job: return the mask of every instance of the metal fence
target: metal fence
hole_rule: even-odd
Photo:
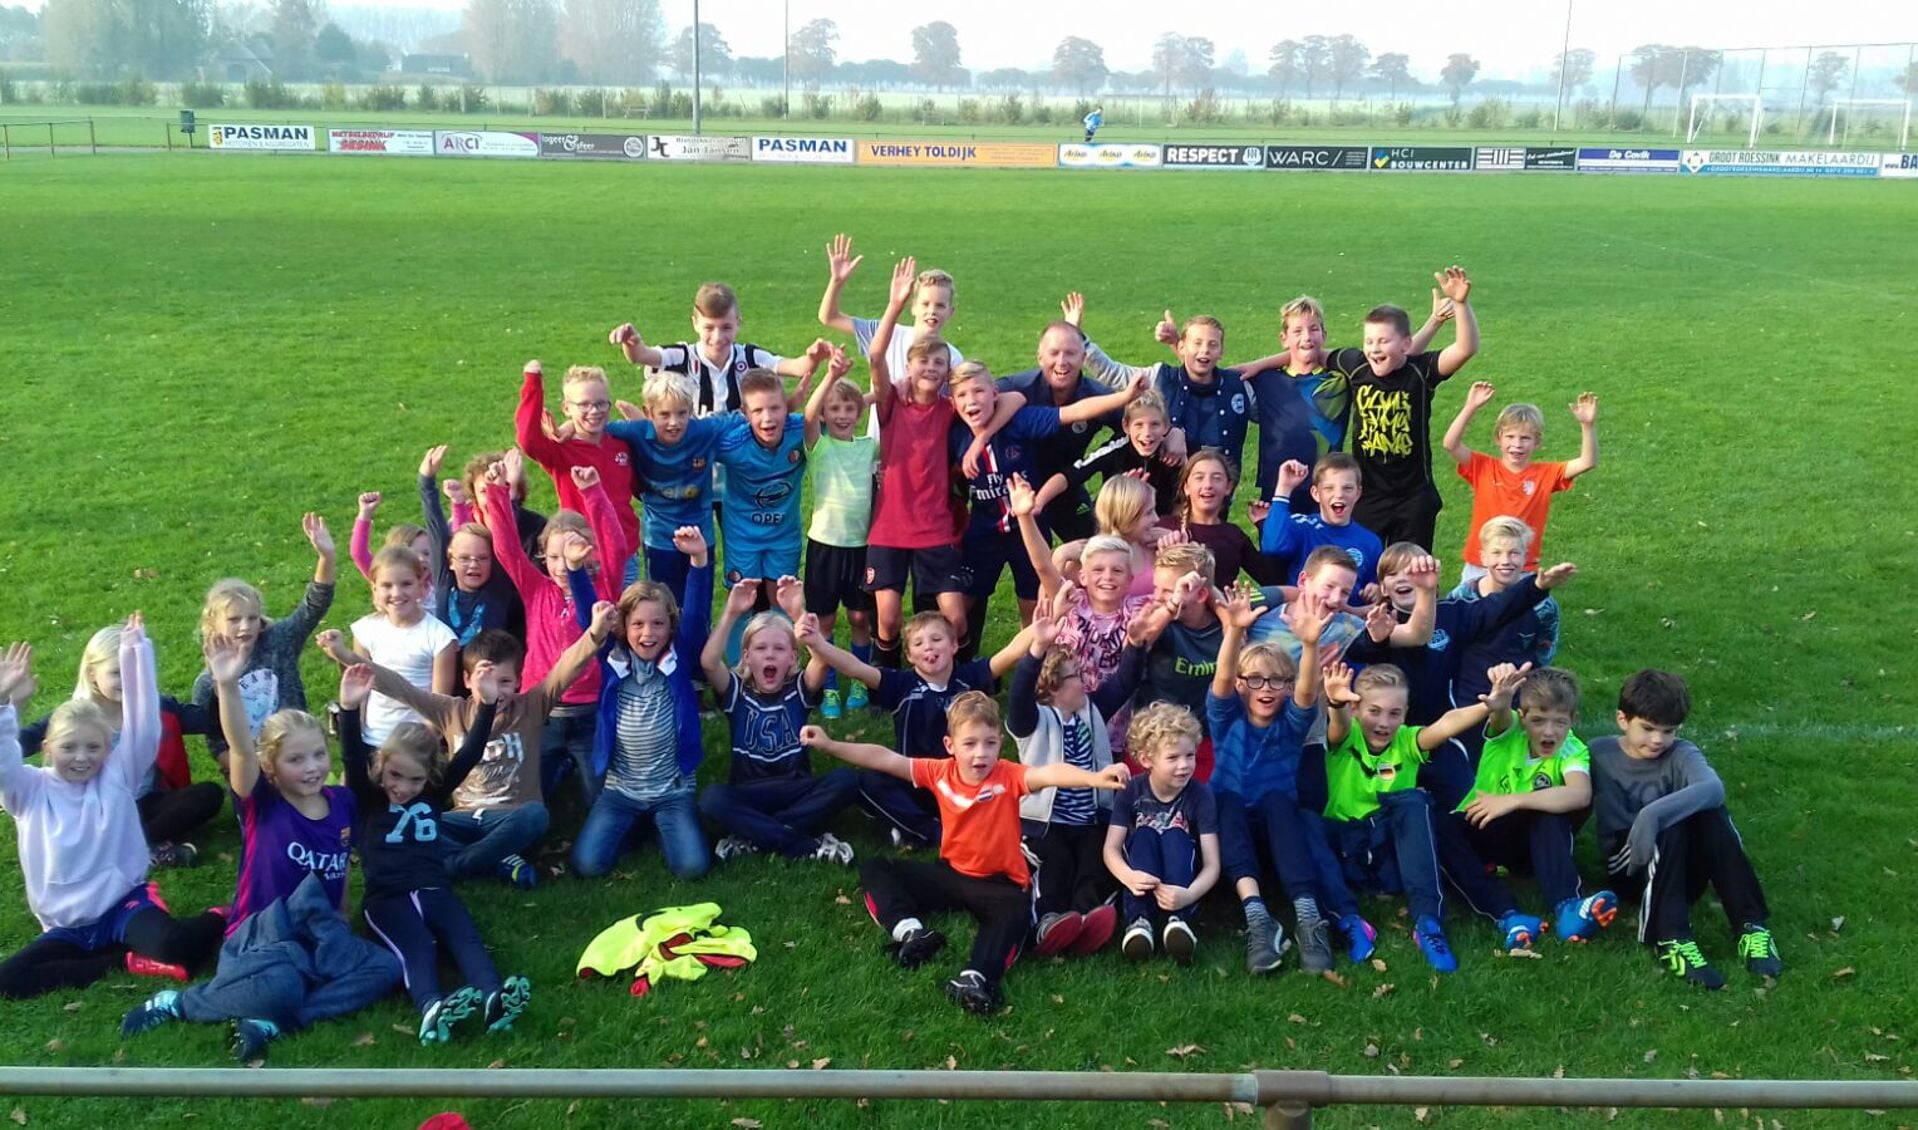
[[[1918,1109],[1918,1083],[1873,1081],[1499,1078],[1333,1075],[1309,1070],[1221,1074],[979,1071],[789,1070],[156,1069],[0,1067],[0,1094],[75,1097],[189,1096],[252,1099],[279,1097],[457,1097],[471,1100],[516,1099],[942,1100],[947,1101],[1232,1103],[1257,1108],[1269,1128],[1309,1128],[1316,1110],[1337,1106],[1542,1106],[1580,1108]]]

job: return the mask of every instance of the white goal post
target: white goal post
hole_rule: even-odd
[[[1709,121],[1711,105],[1719,102],[1740,103],[1748,106],[1751,114],[1751,123],[1747,148],[1755,148],[1763,117],[1763,97],[1757,93],[1743,94],[1693,94],[1690,117],[1686,137],[1687,142],[1696,140],[1700,126],[1700,111],[1701,103],[1707,106],[1706,121]]]
[[[1911,101],[1894,99],[1836,99],[1830,105],[1830,119],[1828,129],[1828,144],[1836,144],[1838,136],[1838,123],[1841,110],[1853,111],[1858,107],[1896,107],[1902,109],[1903,114],[1899,145],[1901,150],[1907,147],[1909,142],[1911,119]],[[1847,113],[1845,117],[1845,135],[1847,139],[1855,113]]]

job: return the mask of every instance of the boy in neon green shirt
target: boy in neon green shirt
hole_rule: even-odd
[[[1433,748],[1486,721],[1489,705],[1507,711],[1514,691],[1528,669],[1494,668],[1492,691],[1481,703],[1451,710],[1426,727],[1404,725],[1409,696],[1407,679],[1397,666],[1382,664],[1367,667],[1355,680],[1349,667],[1338,665],[1326,673],[1327,730],[1327,831],[1352,887],[1405,893],[1414,921],[1414,940],[1430,965],[1438,972],[1454,972],[1458,965],[1440,926],[1442,907],[1434,819],[1429,795],[1417,787],[1417,770]]]
[[[1476,911],[1500,922],[1510,949],[1518,935],[1528,933],[1523,949],[1542,929],[1542,920],[1521,914],[1509,888],[1487,869],[1487,863],[1532,871],[1555,918],[1554,929],[1565,942],[1587,942],[1616,917],[1617,897],[1608,889],[1583,897],[1573,856],[1574,835],[1589,814],[1592,794],[1589,751],[1571,728],[1576,719],[1580,693],[1576,677],[1563,669],[1549,668],[1528,674],[1518,694],[1517,725],[1510,709],[1492,709],[1473,787],[1454,811],[1437,821],[1438,853],[1443,870]]]

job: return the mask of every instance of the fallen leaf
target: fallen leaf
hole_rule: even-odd
[[[353,1046],[360,1047],[373,1046],[377,1040],[372,1032],[362,1032],[352,1042]]]
[[[1368,1042],[1362,1050],[1362,1054],[1367,1058],[1376,1058],[1380,1055],[1380,1050],[1377,1044]]]
[[[82,1009],[83,1003],[79,1001],[74,1001],[63,1005],[63,1011],[70,1013],[76,1013]]]
[[[568,1104],[565,1113],[566,1117],[570,1119],[578,1110],[581,1104],[579,1100],[574,1100]]]
[[[64,1051],[66,1047],[65,1042],[57,1037],[48,1041],[45,1047],[47,1051],[57,1053]]]
[[[823,1070],[830,1065],[832,1061],[831,1057],[822,1057],[811,1060],[811,1068],[814,1070]]]
[[[1166,1049],[1165,1054],[1170,1057],[1184,1059],[1190,1056],[1204,1053],[1205,1049],[1199,1044],[1191,1044],[1181,1045]]]
[[[1373,969],[1378,972],[1383,973],[1387,972],[1387,964],[1381,959],[1374,957],[1370,962]]]
[[[1415,1120],[1420,1123],[1425,1123],[1428,1119],[1430,1114],[1429,1107],[1415,1107],[1414,1114]]]
[[[1465,1061],[1461,1058],[1454,1058],[1448,1061],[1448,1069],[1456,1070],[1462,1066]]]
[[[1842,930],[1846,920],[1845,916],[1835,916],[1830,921],[1830,930],[1835,934]]]
[[[318,1096],[309,1096],[301,1098],[300,1103],[310,1107],[321,1108],[330,1107],[336,1101],[330,1097]],[[24,1124],[24,1118],[15,1120]]]
[[[496,1070],[505,1068],[507,1065],[505,1059],[495,1059],[486,1065],[486,1070]]]
[[[28,1124],[28,1116],[24,1109],[20,1107],[14,1107],[8,1117],[17,1125],[24,1126]]]
[[[847,896],[843,894],[838,894],[834,900],[837,905],[851,905],[851,899]]]
[[[947,1055],[945,1063],[947,1070],[957,1070],[958,1064],[955,1056]]]
[[[731,1120],[730,1125],[741,1130],[761,1130],[762,1123],[758,1120],[744,1117],[739,1117]]]
[[[1307,1023],[1307,1018],[1300,1014],[1296,1013],[1292,1013],[1287,1018],[1290,1023],[1302,1025]]]
[[[1815,618],[1818,614],[1817,610],[1813,610],[1806,613],[1801,616],[1801,621],[1809,621]]]
[[[1391,983],[1382,983],[1375,988],[1372,994],[1372,999],[1376,1000],[1385,997],[1394,991],[1395,986]]]
[[[1890,1057],[1886,1055],[1874,1053],[1866,1052],[1863,1057],[1866,1062],[1877,1063],[1888,1062]]]
[[[1648,1049],[1643,1056],[1643,1062],[1650,1064],[1654,1062],[1658,1055],[1658,1049]]]
[[[1856,971],[1854,967],[1848,966],[1840,969],[1831,974],[1831,979],[1835,980],[1847,978],[1855,975]]]
[[[416,1030],[400,1024],[391,1025],[392,1030],[401,1035],[417,1035]]]

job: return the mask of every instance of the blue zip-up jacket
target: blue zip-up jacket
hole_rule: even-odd
[[[698,687],[702,676],[699,659],[710,632],[714,569],[710,557],[707,565],[689,572],[685,606],[681,609],[678,629],[670,649],[660,658],[660,671],[666,678],[673,698],[678,767],[685,777],[692,777],[704,755],[701,733]],[[619,686],[632,671],[635,658],[624,641],[623,625],[600,651],[601,689],[597,708],[592,770],[597,778],[604,779],[617,736]]]

